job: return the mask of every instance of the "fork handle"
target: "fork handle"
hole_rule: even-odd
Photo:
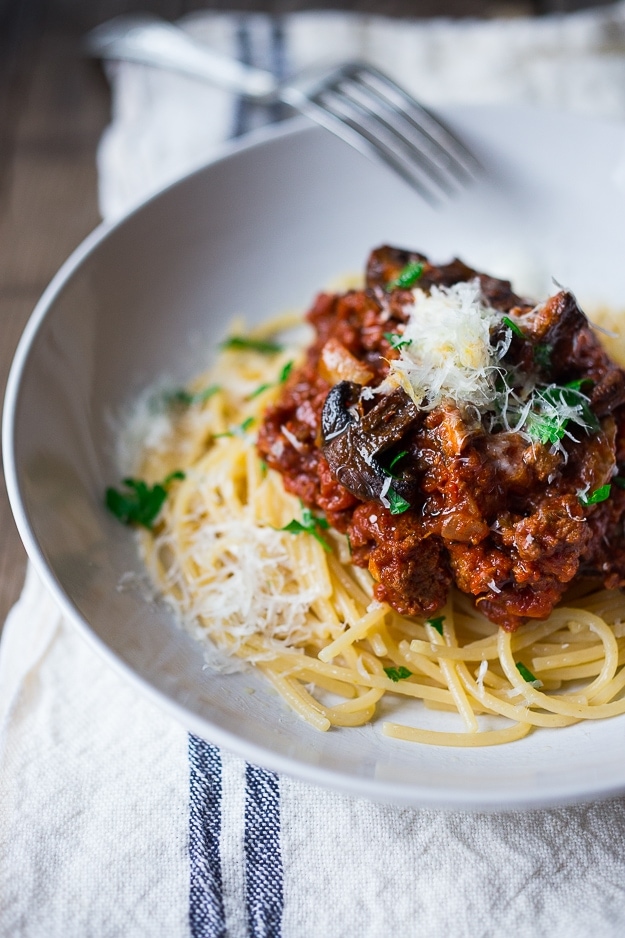
[[[213,51],[195,40],[178,27],[155,17],[130,15],[117,17],[97,27],[88,34],[85,41],[85,49],[89,55],[102,59],[125,60],[168,69],[205,80],[223,89],[259,100],[271,100],[277,98],[277,83],[269,72],[247,66]]]

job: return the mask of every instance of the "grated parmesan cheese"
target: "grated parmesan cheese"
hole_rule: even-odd
[[[169,560],[164,595],[187,629],[203,643],[210,664],[215,667],[216,661],[211,652],[215,646],[231,658],[230,664],[219,663],[219,670],[239,670],[245,665],[235,656],[251,638],[260,637],[265,650],[254,654],[247,649],[244,656],[247,661],[270,659],[281,648],[305,645],[311,638],[310,606],[322,595],[322,587],[301,588],[289,554],[284,545],[284,538],[292,536],[273,528],[260,526],[252,518],[240,517],[218,522],[204,522],[196,528],[184,551],[175,551],[171,532],[167,530],[156,538],[155,547],[158,554],[167,556]]]
[[[400,348],[400,358],[391,362],[391,371],[407,378],[413,391],[415,403],[423,409],[430,410],[450,399],[460,405],[472,404],[481,409],[491,406],[496,397],[495,380],[499,372],[498,364],[510,345],[512,333],[507,330],[503,341],[494,346],[491,341],[491,329],[501,322],[501,313],[486,305],[483,300],[479,281],[475,279],[448,287],[433,287],[429,295],[419,288],[413,290],[414,303],[402,337],[407,343]]]

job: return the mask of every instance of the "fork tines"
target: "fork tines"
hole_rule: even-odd
[[[335,68],[306,87],[298,85],[304,99],[298,100],[298,107],[319,123],[323,124],[362,152],[381,159],[388,164],[430,202],[439,202],[441,194],[448,195],[467,184],[480,168],[477,160],[442,122],[387,76],[368,64],[354,62]]]

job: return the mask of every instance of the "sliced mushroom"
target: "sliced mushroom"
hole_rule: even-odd
[[[343,381],[333,387],[327,396],[322,415],[323,453],[334,476],[344,487],[363,500],[381,500],[382,491],[388,489],[390,472],[384,467],[380,457],[394,448],[400,449],[403,437],[419,422],[421,414],[401,387],[381,397],[367,413],[359,413],[360,386],[352,382]],[[418,487],[415,475],[406,469],[402,472],[393,473],[391,484],[393,491],[412,504]]]

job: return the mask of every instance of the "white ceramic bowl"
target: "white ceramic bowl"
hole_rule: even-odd
[[[325,132],[298,121],[263,134],[158,195],[115,226],[98,228],[65,264],[38,304],[18,349],[7,390],[4,435],[7,484],[17,524],[31,559],[68,616],[110,664],[179,718],[191,730],[262,765],[358,795],[407,804],[483,809],[524,807],[603,795],[625,789],[625,717],[553,731],[540,731],[519,742],[491,749],[459,750],[417,746],[384,738],[377,725],[319,734],[292,715],[255,672],[225,677],[204,670],[201,649],[179,628],[163,605],[146,603],[139,591],[117,589],[123,573],[142,570],[132,533],[104,511],[103,491],[118,479],[110,417],[161,374],[182,382],[203,365],[202,353],[223,335],[232,316],[243,313],[252,323],[290,307],[306,308],[317,290],[338,274],[361,269],[371,248],[384,242],[414,248],[442,261],[453,255],[498,274],[519,273],[522,289],[546,285],[550,274],[584,298],[625,306],[623,274],[624,134],[621,127],[516,109],[449,110],[445,116],[481,157],[487,172],[481,183],[439,212],[426,206],[402,183]]]

